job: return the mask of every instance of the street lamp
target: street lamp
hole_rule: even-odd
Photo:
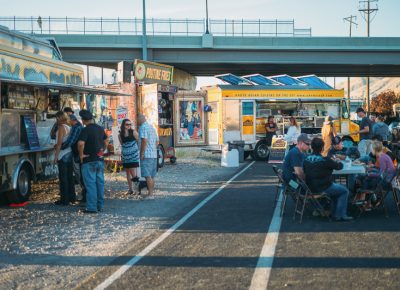
[[[209,30],[208,23],[209,22],[208,17],[208,0],[206,0],[206,32],[204,33],[209,34]]]
[[[146,19],[145,0],[143,0],[143,11],[142,28],[142,58],[143,60],[147,60],[147,45],[146,20]]]

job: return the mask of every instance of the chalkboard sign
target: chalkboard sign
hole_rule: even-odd
[[[26,138],[28,142],[29,148],[30,149],[32,150],[41,148],[40,147],[39,139],[38,137],[36,125],[32,118],[32,117],[27,116],[23,116],[23,119],[25,128]]]

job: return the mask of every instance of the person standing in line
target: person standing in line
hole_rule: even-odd
[[[371,120],[367,117],[364,109],[360,107],[356,111],[358,118],[362,118],[360,126],[360,131],[352,133],[351,134],[351,135],[355,135],[360,134],[360,141],[358,145],[358,149],[360,153],[361,157],[368,155],[370,151],[369,147],[370,147],[372,135],[372,125]]]
[[[81,166],[79,158],[78,145],[78,139],[83,128],[82,124],[78,120],[76,116],[73,114],[69,116],[70,122],[72,126],[71,131],[66,141],[62,143],[61,149],[66,149],[69,147],[72,149],[73,163],[74,185],[79,185],[81,188],[81,193],[82,197],[81,202],[86,202],[86,190],[83,181],[81,171]]]
[[[146,121],[146,117],[143,115],[139,115],[138,121],[140,126],[139,130],[140,146],[140,158],[141,174],[146,180],[148,191],[149,197],[153,198],[155,183],[154,179],[156,175],[157,171],[157,148],[159,139],[155,129]]]
[[[325,121],[321,130],[322,138],[324,142],[324,147],[322,153],[322,157],[327,157],[328,153],[331,148],[332,144],[332,140],[335,136],[336,138],[336,133],[335,129],[333,125],[333,118],[330,116],[325,116]]]
[[[290,125],[284,138],[286,142],[287,142],[289,146],[289,150],[297,146],[297,139],[301,133],[301,129],[296,120],[294,117],[290,117],[289,121],[290,123]]]
[[[50,132],[50,138],[54,140],[56,139],[57,131],[58,127],[57,120],[53,125],[53,126]],[[67,114],[69,116],[70,116],[75,113],[74,112],[71,107],[65,107],[63,110],[63,112]]]
[[[272,142],[273,136],[276,135],[277,128],[277,124],[274,122],[274,118],[273,116],[269,116],[268,118],[268,122],[265,124],[266,134],[266,138],[267,146],[271,146]]]
[[[57,121],[58,127],[56,137],[55,153],[54,162],[58,167],[59,183],[60,195],[60,199],[54,203],[57,205],[68,205],[71,201],[73,204],[76,200],[75,191],[73,183],[73,173],[72,154],[71,147],[68,147],[62,150],[62,143],[66,141],[70,133],[71,128],[68,124],[69,118],[67,114],[61,111],[58,111],[55,116]]]
[[[372,131],[374,127],[377,122],[377,114],[375,113],[371,113],[370,116],[371,126]]]
[[[138,181],[136,170],[137,167],[139,167],[139,153],[137,139],[138,141],[138,133],[133,126],[132,122],[128,119],[124,119],[121,124],[119,137],[119,141],[121,145],[121,152],[122,156],[123,166],[125,168],[128,185],[129,189],[128,194],[133,194],[132,181]]]
[[[94,123],[93,116],[91,112],[87,110],[81,110],[79,113],[85,126],[80,135],[78,141],[78,150],[80,159],[82,166],[82,173],[86,191],[86,209],[80,211],[84,213],[96,213],[103,210],[104,204],[104,160],[103,156],[108,144],[107,136],[104,131],[103,127]]]

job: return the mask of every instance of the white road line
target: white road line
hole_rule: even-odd
[[[275,208],[273,216],[266,238],[257,263],[256,269],[253,275],[249,290],[256,290],[267,289],[268,284],[270,277],[274,257],[280,229],[282,218],[280,215],[280,207],[282,202],[283,196],[282,191],[281,191]]]
[[[129,260],[126,264],[121,267],[109,277],[94,289],[96,290],[101,290],[105,289],[109,286],[120,277],[128,270],[149,253],[184,223],[200,209],[209,201],[217,195],[229,184],[244,172],[256,162],[254,161],[247,166],[219,188],[207,197],[188,213],[183,217],[180,220],[144,249],[136,256]]]

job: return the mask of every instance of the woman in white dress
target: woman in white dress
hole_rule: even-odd
[[[287,143],[288,141],[289,149],[289,150],[296,146],[297,144],[297,139],[301,132],[301,129],[296,120],[294,117],[290,117],[289,122],[290,120],[290,125],[286,134],[284,138]]]
[[[69,205],[69,203],[74,203],[76,199],[73,177],[73,172],[72,153],[71,146],[65,149],[61,149],[62,143],[66,141],[70,133],[71,127],[68,125],[69,121],[69,116],[64,112],[60,111],[55,114],[58,126],[56,138],[55,153],[54,163],[58,166],[59,183],[60,195],[60,199],[54,203],[57,205]]]

